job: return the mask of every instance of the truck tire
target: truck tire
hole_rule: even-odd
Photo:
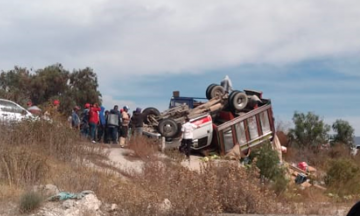
[[[218,84],[212,84],[208,86],[206,90],[206,97],[209,101],[211,99],[211,95],[210,94],[213,87],[217,85]]]
[[[159,124],[158,129],[161,135],[165,137],[166,138],[173,138],[176,134],[177,136],[179,128],[177,123],[172,119],[162,119]]]
[[[230,95],[229,99],[229,103],[230,107],[237,111],[240,111],[247,107],[248,102],[248,98],[246,94],[242,92],[238,91],[233,91]]]
[[[145,119],[143,119],[145,124],[149,124],[148,117],[152,115],[155,116],[155,117],[160,115],[160,114],[159,110],[153,107],[147,107],[149,108],[144,109],[142,113],[143,114],[143,118]]]
[[[242,91],[234,90],[229,94],[228,101],[229,108],[230,107],[232,107],[232,100],[235,94],[239,93],[240,92]]]
[[[213,98],[221,96],[225,93],[225,89],[221,86],[219,85],[215,85],[217,86],[213,86],[211,89],[210,94],[210,98],[209,100]]]

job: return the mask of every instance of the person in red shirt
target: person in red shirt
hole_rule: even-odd
[[[101,109],[96,102],[95,104],[90,106],[89,113],[89,119],[90,133],[90,137],[93,143],[96,143],[96,129],[99,122],[99,117],[98,112],[102,110]]]

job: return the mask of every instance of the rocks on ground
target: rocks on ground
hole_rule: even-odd
[[[127,215],[125,211],[120,209],[118,205],[114,204],[103,203],[97,198],[96,194],[90,191],[83,191],[82,193],[74,194],[78,196],[70,196],[76,198],[69,198],[69,195],[65,200],[55,199],[50,199],[54,201],[50,201],[48,198],[36,212],[32,213],[31,216],[106,216]],[[44,190],[48,192],[49,197],[55,197],[59,196],[59,190],[55,190],[56,186],[52,185],[47,185],[45,186],[40,186],[34,187],[34,191],[35,190],[44,194]],[[160,212],[168,212],[172,207],[170,200],[166,199],[161,203],[156,206]]]

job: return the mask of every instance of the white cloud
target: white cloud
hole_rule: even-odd
[[[38,0],[28,1],[15,0],[0,2],[0,27],[1,31],[0,42],[2,49],[7,51],[0,55],[0,63],[8,68],[16,64],[39,67],[56,62],[61,62],[69,67],[90,66],[105,75],[121,76],[126,73],[139,74],[195,72],[211,69],[239,65],[245,63],[271,63],[280,64],[291,63],[318,57],[350,55],[360,50],[360,41],[357,37],[360,33],[360,1],[354,0],[341,1],[337,0],[273,0],[232,1],[202,0],[197,1],[187,0],[156,0],[152,1],[142,0],[121,0],[117,1],[103,0]]]
[[[135,110],[135,103],[134,101],[124,100],[120,100],[116,99],[109,95],[103,95],[102,100],[102,104],[106,109],[107,110],[111,110],[116,105],[118,105],[119,109],[126,105],[127,106],[130,108],[130,111]]]

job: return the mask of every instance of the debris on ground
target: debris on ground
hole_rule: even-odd
[[[41,193],[45,196],[49,196],[42,205],[42,207],[30,216],[74,216],[83,215],[102,216],[121,215],[119,207],[115,204],[111,204],[103,203],[99,200],[94,192],[90,190],[85,190],[79,193],[63,192],[65,191],[59,192],[58,188],[54,185],[49,184],[44,186],[42,185],[38,186],[34,186],[33,190]]]
[[[54,201],[59,200],[61,201],[69,199],[78,199],[78,200],[83,198],[84,197],[89,194],[94,194],[94,192],[89,190],[85,190],[87,191],[82,191],[82,192],[77,194],[68,192],[61,192],[53,196],[49,197],[48,201]]]

